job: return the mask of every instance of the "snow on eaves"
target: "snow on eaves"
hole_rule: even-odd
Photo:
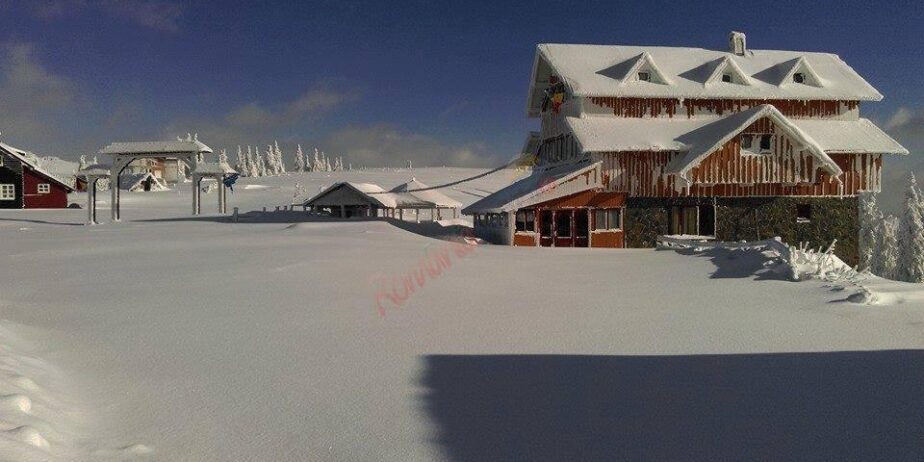
[[[576,162],[534,168],[530,176],[517,181],[498,191],[475,202],[462,210],[462,214],[509,212],[524,207],[584,191],[590,189],[603,187],[601,175],[591,175],[591,179],[586,183],[569,181],[576,177],[601,166],[601,162],[590,162],[587,158]]]
[[[802,146],[802,150],[807,151],[814,156],[829,173],[834,176],[840,175],[842,171],[817,142],[771,105],[764,104],[725,117],[683,135],[677,140],[691,147],[685,155],[676,158],[668,164],[666,171],[685,178],[690,169],[696,166],[704,159],[720,148],[753,123],[765,117],[771,120],[777,128],[781,130]]]
[[[30,168],[35,172],[44,177],[60,184],[71,190],[75,189],[73,185],[59,177],[44,169],[42,165],[41,158],[34,153],[17,148],[4,143],[0,142],[0,149],[1,149],[19,160]]]
[[[787,99],[794,100],[882,100],[882,95],[839,57],[833,54],[812,52],[765,50],[750,50],[742,57],[729,52],[685,47],[651,47],[604,45],[559,44],[539,44],[538,48],[533,81],[530,91],[532,101],[545,88],[537,88],[546,70],[559,76],[576,96],[648,97],[655,98]],[[641,55],[653,62],[669,84],[636,81],[626,82],[627,71],[637,65]],[[749,80],[749,85],[729,84],[705,85],[717,65],[726,59]],[[798,68],[804,69],[823,82],[823,86],[799,84],[781,84],[786,77],[791,75]]]
[[[395,187],[391,189],[391,193],[406,194],[418,199],[422,202],[432,204],[437,207],[444,208],[457,208],[462,206],[462,203],[447,196],[436,189],[428,189],[420,192],[420,189],[430,188],[427,185],[413,178],[411,180]]]
[[[685,152],[706,139],[700,129],[713,125],[713,130],[728,130],[722,134],[734,135],[733,130],[746,128],[736,122],[735,113],[719,119],[712,118],[678,119],[659,118],[649,119],[594,116],[564,118],[566,124],[583,152],[654,151],[672,151]],[[886,134],[868,119],[852,120],[788,119],[790,123],[812,139],[827,153],[853,153],[908,154],[907,150]]]
[[[118,155],[123,154],[168,154],[213,153],[212,149],[200,141],[192,140],[194,141],[156,141],[134,142],[115,142],[110,144],[99,151],[100,154]]]

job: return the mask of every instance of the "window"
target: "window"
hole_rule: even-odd
[[[797,223],[806,223],[810,222],[811,218],[811,204],[797,204]]]
[[[753,149],[753,135],[742,135],[741,140],[741,145],[742,149],[749,150]]]
[[[643,81],[649,81],[651,80],[651,76],[649,72],[639,72],[638,75],[638,80]]]
[[[805,82],[805,74],[800,72],[801,73],[794,73],[793,76],[793,81],[796,83],[800,83],[800,84]]]
[[[4,157],[1,153],[0,155],[0,167],[3,167],[4,165]]]
[[[598,209],[594,211],[594,230],[617,230],[622,228],[622,209]]]
[[[722,82],[724,82],[728,83],[732,82],[732,75],[727,73],[726,73],[722,75]]]
[[[762,135],[760,139],[760,148],[761,152],[767,152],[771,150],[772,136],[770,135]]]
[[[532,210],[519,210],[516,215],[516,231],[526,231],[531,232],[535,231],[535,212]]]
[[[15,185],[11,184],[0,184],[0,200],[15,200]]]
[[[49,194],[50,192],[50,184],[44,183],[40,184],[38,184],[37,188],[37,192],[40,194]]]

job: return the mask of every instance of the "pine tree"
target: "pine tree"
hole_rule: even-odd
[[[256,158],[254,157],[252,147],[248,144],[247,151],[247,156],[246,154],[248,169],[248,176],[255,177],[259,174],[257,166]]]
[[[320,169],[321,164],[318,150],[315,146],[314,151],[314,160],[312,166],[312,171],[321,171],[321,167]]]
[[[859,234],[858,238],[859,256],[859,270],[865,270],[867,269],[872,270],[876,256],[878,234],[877,236],[878,224],[877,218],[881,215],[878,212],[875,193],[867,192],[861,194],[859,200]]]
[[[237,147],[237,154],[235,168],[242,175],[246,176],[246,168],[244,164],[244,160],[241,146],[239,144]]]
[[[302,150],[300,144],[298,144],[295,156],[294,168],[296,172],[301,172],[305,171],[305,157]]]
[[[228,158],[227,153],[225,149],[222,149],[219,154],[218,159],[218,163],[221,164],[228,164]]]
[[[921,194],[917,187],[915,177],[911,173],[909,181],[909,186],[906,193],[903,211],[898,231],[899,256],[897,269],[898,279],[908,282],[924,282],[924,217],[922,213]]]
[[[80,155],[79,160],[79,165],[78,169],[80,170],[84,170],[89,165],[85,155]]]
[[[286,169],[284,159],[284,155],[279,146],[278,141],[274,141],[274,145],[275,165],[277,169],[277,175],[286,173]]]
[[[877,229],[878,241],[874,261],[873,273],[881,277],[888,279],[897,279],[896,271],[898,259],[898,245],[897,238],[898,220],[893,216],[882,218],[880,214]]]

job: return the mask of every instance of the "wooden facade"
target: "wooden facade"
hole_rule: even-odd
[[[830,118],[840,116],[849,111],[856,111],[860,102],[853,100],[811,100],[807,101],[795,100],[718,99],[638,98],[600,97],[590,97],[589,101],[594,105],[610,109],[614,116],[628,118],[659,117],[671,118],[682,115],[690,118],[697,114],[707,113],[717,115],[738,112],[764,104],[774,105],[784,116],[796,118]]]

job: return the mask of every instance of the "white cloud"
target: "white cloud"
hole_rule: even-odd
[[[884,159],[882,189],[880,196],[880,203],[887,212],[896,212],[899,208],[906,189],[908,174],[913,172],[918,179],[919,186],[924,178],[924,106],[915,108],[901,107],[886,121],[882,125],[885,131],[910,151],[908,156],[886,155]]]
[[[399,167],[406,165],[408,160],[412,161],[414,166],[443,166],[484,167],[498,162],[497,157],[487,152],[484,146],[479,144],[459,145],[448,144],[429,136],[406,131],[392,125],[381,124],[369,126],[351,126],[332,132],[322,144],[325,150],[335,155],[342,156],[354,165],[370,167],[387,166]]]
[[[351,90],[338,89],[326,84],[317,84],[289,101],[268,105],[257,102],[246,103],[236,107],[224,115],[217,118],[198,116],[187,116],[175,118],[163,129],[163,136],[169,138],[189,132],[198,133],[200,138],[214,148],[251,144],[255,142],[265,143],[276,139],[283,140],[291,137],[291,132],[298,131],[300,126],[307,121],[316,121],[345,106],[359,99],[359,92]]]
[[[77,96],[76,85],[65,77],[55,74],[47,69],[35,58],[33,47],[28,44],[13,44],[0,47],[0,109],[0,129],[4,139],[27,141],[42,140],[41,146],[48,147],[54,145],[63,135],[59,121],[66,117],[74,107]]]
[[[45,0],[32,3],[33,12],[39,17],[48,20],[68,19],[68,15],[76,11],[93,11],[117,18],[124,19],[151,29],[167,32],[175,32],[179,30],[179,22],[184,12],[184,7],[179,3],[171,1],[157,0]]]

